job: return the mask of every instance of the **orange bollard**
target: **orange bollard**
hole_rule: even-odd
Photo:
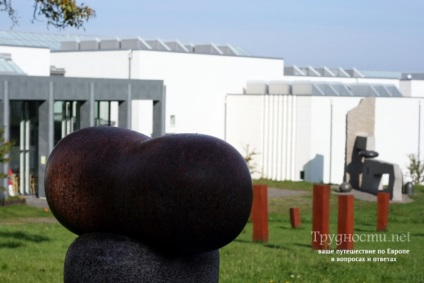
[[[379,192],[377,196],[377,231],[383,231],[387,230],[388,219],[389,207],[390,197],[390,193],[386,192]]]
[[[301,221],[300,212],[299,208],[291,208],[289,209],[290,213],[290,218],[291,226],[292,228],[296,228],[300,226],[301,225]]]
[[[312,230],[312,248],[319,250],[328,249],[330,241],[329,234],[329,218],[330,196],[330,185],[319,185],[315,184],[313,187],[313,213],[312,217],[313,221]]]
[[[252,206],[251,219],[253,223],[253,241],[268,242],[268,194],[266,185],[253,185],[253,201]]]
[[[346,195],[339,195],[338,200],[338,232],[337,245],[337,249],[342,250],[350,250],[354,249],[354,243],[353,239],[354,229],[354,196],[350,194]]]

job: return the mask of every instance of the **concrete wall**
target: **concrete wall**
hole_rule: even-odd
[[[277,80],[283,77],[283,60],[263,58],[181,53],[138,50],[132,51],[131,69],[129,65],[129,50],[120,50],[118,51],[72,52],[62,52],[52,53],[52,63],[57,67],[66,69],[66,76],[77,77],[128,78],[130,68],[132,78],[145,79],[159,79],[165,81],[167,97],[166,120],[166,132],[171,133],[194,132],[208,134],[224,139],[225,119],[225,96],[229,93],[240,93],[248,80]],[[175,117],[175,125],[171,126],[171,116]],[[138,125],[134,124],[134,128],[138,128]]]
[[[12,59],[27,75],[34,76],[50,76],[50,50],[47,48],[38,48],[20,47],[4,46],[0,46],[0,53],[6,53],[11,54]]]
[[[337,183],[341,183],[343,179],[345,156],[346,112],[356,106],[359,102],[361,98],[353,97],[329,97],[306,96],[297,98],[297,132],[296,145],[296,172],[304,171],[305,176],[305,180],[312,182]]]
[[[226,129],[225,140],[231,143],[245,158],[249,151],[258,153],[254,155],[250,165],[254,165],[255,172],[254,177],[258,178],[262,176],[263,165],[263,134],[264,128],[263,117],[264,113],[263,102],[264,97],[261,95],[229,95],[226,99]]]
[[[424,80],[414,80],[416,81],[412,81],[411,92],[411,96],[414,97],[424,97]]]
[[[332,97],[252,94],[246,95],[228,95],[227,99],[226,126],[226,140],[232,144],[245,156],[245,145],[257,151],[254,161],[259,172],[254,177],[260,176],[277,180],[300,180],[301,171],[304,171],[304,179],[311,182],[338,183],[343,182],[344,176],[346,149],[346,123],[347,113],[358,106],[362,98],[358,97]],[[405,175],[408,162],[407,154],[418,152],[419,99],[415,98],[375,98],[375,150],[380,154],[379,159],[392,163],[398,163]],[[424,133],[424,113],[421,113],[421,133]],[[421,135],[420,147],[422,152],[424,148],[424,139]]]
[[[399,88],[402,93],[404,96],[417,97],[424,97],[424,80],[401,80],[399,84]]]
[[[375,146],[376,150],[379,154],[379,159],[392,163],[397,163],[408,181],[407,171],[407,167],[409,163],[408,154],[414,154],[418,155],[418,150],[422,161],[424,156],[423,152],[424,148],[424,112],[424,98],[378,98],[376,102]],[[421,121],[418,120],[421,116]],[[421,115],[420,112],[421,107]]]
[[[400,83],[398,79],[394,79],[372,78],[356,78],[334,77],[324,77],[302,76],[285,76],[282,80],[289,82],[324,82],[333,83],[337,82],[351,84],[359,83],[378,84],[390,84],[394,85],[398,87]]]
[[[323,97],[280,95],[228,95],[227,100],[227,109],[226,122],[227,128],[226,140],[237,148],[245,156],[244,146],[248,145],[259,153],[255,157],[254,161],[260,174],[253,175],[278,180],[300,180],[302,171],[305,180],[313,182],[330,182],[337,183],[342,182],[343,178],[345,150],[346,112],[358,104],[360,98],[346,97]]]

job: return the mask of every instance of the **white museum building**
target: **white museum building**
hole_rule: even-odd
[[[74,130],[88,126],[107,125],[130,128],[150,136],[178,133],[202,133],[224,139],[246,156],[246,147],[254,151],[255,178],[262,177],[277,180],[302,180],[338,184],[344,181],[347,113],[358,106],[362,99],[372,99],[374,107],[369,117],[364,117],[365,128],[372,130],[357,134],[373,136],[378,158],[399,165],[407,178],[408,154],[419,155],[424,143],[421,137],[423,120],[421,105],[424,100],[424,74],[415,74],[358,70],[354,68],[285,66],[283,58],[268,58],[255,56],[239,48],[226,44],[201,43],[182,43],[177,40],[144,39],[139,37],[129,38],[101,38],[60,34],[55,35],[6,31],[0,31],[0,127],[5,128],[5,136],[16,141],[11,163],[4,166],[4,170],[12,169],[14,176],[20,176],[19,193],[32,193],[44,196],[42,173],[46,158],[58,140]]]

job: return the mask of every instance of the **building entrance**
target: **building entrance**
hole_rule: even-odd
[[[11,140],[15,142],[15,145],[12,151],[11,156],[12,180],[14,192],[17,194],[37,194],[38,190],[37,186],[38,166],[37,158],[38,154],[38,111],[40,102],[36,101],[10,101],[11,108]]]
[[[77,101],[56,101],[54,104],[54,144],[57,144],[62,138],[76,130],[80,129],[80,114],[81,102]]]

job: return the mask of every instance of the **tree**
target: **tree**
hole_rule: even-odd
[[[410,177],[411,177],[412,181],[415,185],[422,183],[424,180],[424,162],[423,162],[414,154],[409,154],[408,156],[409,160],[409,164],[407,168],[408,168]]]
[[[0,128],[0,165],[9,161],[8,155],[12,149],[14,142],[6,141],[3,135],[4,133],[4,129]],[[0,179],[4,179],[4,178],[8,177],[7,172],[1,172],[0,170]],[[1,187],[1,182],[0,184],[0,190],[4,189],[6,188]]]
[[[44,16],[47,20],[47,25],[57,27],[55,28],[63,29],[67,27],[81,28],[85,22],[94,17],[95,17],[95,11],[91,8],[83,3],[78,5],[75,0],[34,0],[34,6],[33,21],[38,19],[39,16]],[[0,0],[0,11],[6,12],[11,20],[13,25],[17,25],[19,17],[18,13],[14,8],[12,4],[13,0]]]
[[[256,156],[258,154],[255,149],[253,149],[251,150],[249,145],[247,144],[248,145],[244,146],[244,150],[245,154],[244,159],[246,163],[251,174],[257,173],[258,172],[256,169],[257,165],[258,164],[254,163],[254,156]]]

